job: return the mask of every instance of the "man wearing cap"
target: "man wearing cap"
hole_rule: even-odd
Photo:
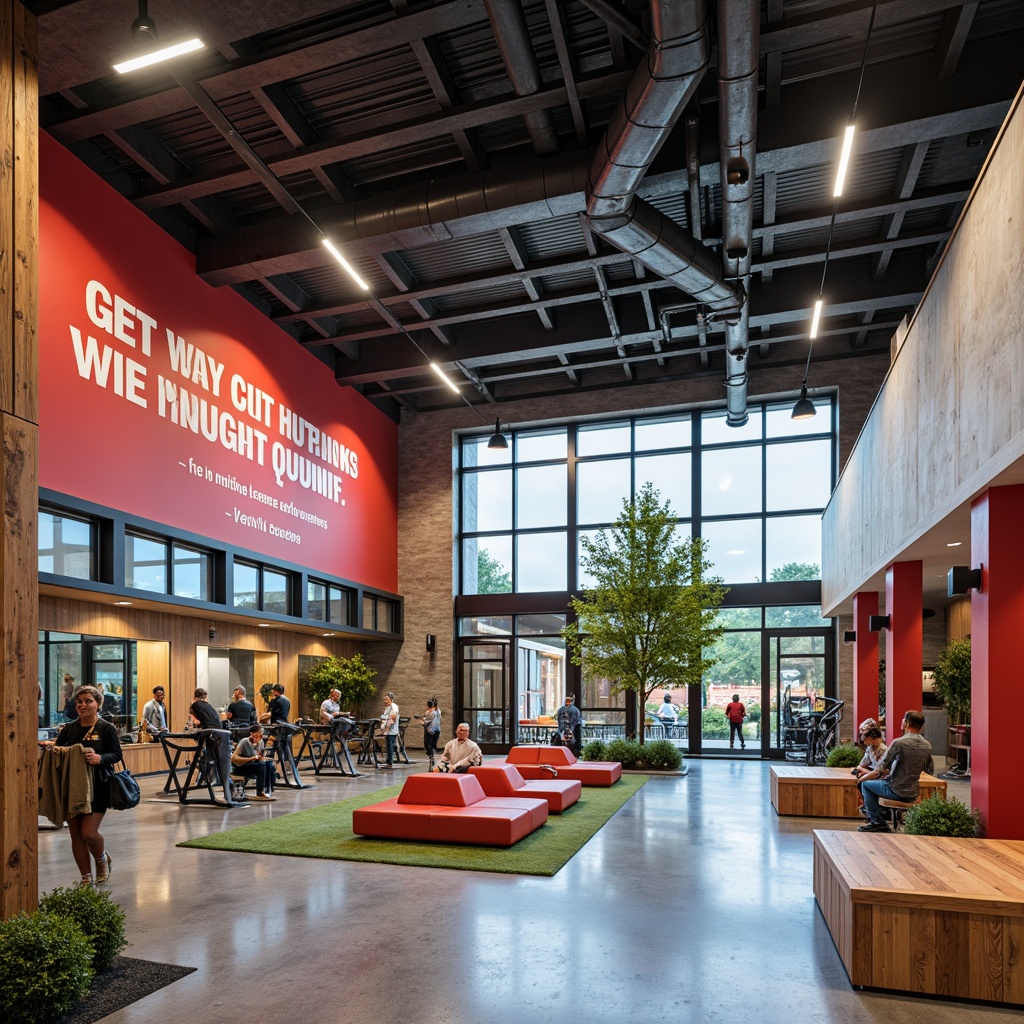
[[[571,749],[575,755],[579,756],[582,745],[582,714],[575,705],[575,694],[567,694],[563,706],[559,707],[556,716],[557,731],[562,743]]]

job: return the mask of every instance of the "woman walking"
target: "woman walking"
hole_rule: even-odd
[[[423,724],[424,735],[423,742],[425,751],[428,757],[430,769],[434,768],[441,728],[441,712],[436,698],[429,698],[426,705],[427,709],[424,715],[420,716]]]
[[[96,862],[95,880],[98,885],[107,882],[111,868],[111,858],[105,850],[104,839],[99,829],[108,806],[108,783],[105,771],[123,758],[117,730],[113,725],[99,717],[102,707],[103,695],[96,687],[85,685],[75,690],[74,705],[78,720],[67,723],[61,730],[53,746],[70,747],[80,743],[84,749],[84,758],[92,774],[92,793],[91,812],[71,816],[68,820],[73,856],[80,871],[82,884],[93,884],[91,856]]]

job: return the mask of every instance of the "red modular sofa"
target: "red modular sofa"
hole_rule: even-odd
[[[467,774],[417,774],[407,778],[398,797],[355,810],[353,814],[353,830],[356,834],[376,837],[501,846],[511,846],[547,822],[548,804],[545,799],[517,797],[488,797],[477,777]]]
[[[582,787],[581,781],[550,777],[535,781],[526,781],[514,765],[504,761],[470,768],[470,773],[479,780],[486,795],[490,797],[516,797],[539,798],[547,800],[549,813],[561,813],[580,798]]]
[[[586,786],[609,787],[621,778],[622,768],[619,762],[578,761],[570,749],[562,746],[515,746],[507,754],[507,763],[513,764],[526,780],[536,780],[552,777],[542,766],[553,766],[557,771],[558,779],[576,780]]]

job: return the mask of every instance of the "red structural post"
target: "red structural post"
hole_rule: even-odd
[[[873,591],[855,594],[853,599],[854,615],[854,627],[856,634],[853,671],[853,714],[855,739],[857,726],[866,718],[877,718],[879,710],[879,633],[869,631],[869,617],[878,614],[878,593]]]
[[[886,606],[890,621],[886,636],[886,735],[888,743],[900,735],[902,718],[907,710],[920,710],[922,703],[923,611],[923,568],[921,560],[894,563],[886,570]]]
[[[1024,517],[1024,485],[991,488],[972,503],[971,536],[971,568],[982,568],[982,589],[972,592],[971,609],[972,672],[971,753],[971,802],[982,812],[982,823],[988,838],[1024,840],[1024,798],[1014,782],[1014,772],[1019,770],[1020,733],[1017,726],[1020,703],[1021,654],[1020,641],[1024,612],[1024,549],[1020,537],[1020,525]]]

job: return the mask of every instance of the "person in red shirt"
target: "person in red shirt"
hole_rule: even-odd
[[[739,738],[741,749],[745,749],[745,741],[742,730],[743,722],[746,716],[746,710],[744,704],[740,702],[738,694],[732,694],[732,700],[725,709],[725,714],[729,722],[730,730],[730,749],[734,749],[735,737]]]

